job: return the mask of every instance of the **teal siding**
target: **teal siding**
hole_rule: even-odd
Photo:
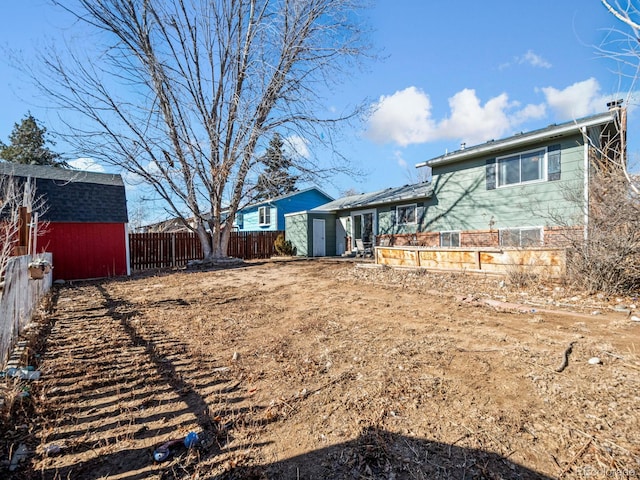
[[[319,214],[313,213],[310,217],[311,226],[314,218],[321,219],[325,220],[325,250],[326,256],[336,256],[336,216],[332,214]]]
[[[377,208],[377,213],[378,235],[403,234],[411,234],[424,231],[426,208],[429,199],[415,199],[417,200],[390,204],[392,205]],[[416,205],[416,223],[404,224],[397,223],[397,207],[406,205]]]
[[[325,252],[326,256],[332,256],[336,255],[336,217],[334,214],[313,212],[299,212],[301,213],[289,214],[285,218],[286,239],[291,241],[296,250],[296,256],[312,256],[313,252],[313,219],[319,219],[325,220]]]
[[[305,212],[289,215],[288,214],[285,218],[286,239],[292,242],[292,244],[296,250],[296,256],[309,256],[311,242],[309,237],[311,233],[311,229],[309,227],[308,214]]]
[[[425,202],[426,216],[421,227],[421,231],[474,230],[499,229],[509,227],[532,226],[557,226],[562,223],[579,224],[583,205],[578,201],[569,201],[569,197],[582,198],[584,172],[583,168],[584,150],[581,137],[577,136],[561,141],[561,176],[559,180],[500,187],[488,190],[485,179],[486,171],[486,161],[495,157],[485,157],[433,168],[434,196]],[[501,153],[500,156],[521,152],[529,147]],[[537,145],[541,147],[549,145]]]

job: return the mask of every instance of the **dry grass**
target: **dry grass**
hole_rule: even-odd
[[[35,478],[213,478],[217,479],[276,478],[584,478],[584,473],[640,472],[640,439],[636,387],[640,382],[640,361],[636,341],[639,326],[610,308],[633,299],[590,296],[556,285],[506,286],[495,278],[354,267],[347,263],[299,262],[249,263],[243,268],[193,273],[178,273],[62,288],[50,318],[52,326],[43,345],[43,379],[37,386],[29,443],[36,453],[29,468],[20,473]],[[197,451],[181,452],[168,463],[153,464],[153,446],[192,430],[200,431],[202,444]],[[499,312],[479,302],[460,301],[460,297],[525,303],[539,310],[534,313]],[[564,372],[555,371],[570,341],[576,342]],[[45,446],[61,445],[62,453],[46,457]],[[588,365],[588,358],[600,356],[604,365]],[[589,315],[597,307],[603,314]]]

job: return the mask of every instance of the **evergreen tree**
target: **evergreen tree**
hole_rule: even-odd
[[[48,143],[55,146],[55,143],[47,138],[47,131],[44,126],[40,126],[37,120],[30,113],[24,117],[20,123],[16,123],[9,137],[10,144],[6,145],[0,140],[0,159],[13,163],[37,165],[46,165],[60,167],[68,167],[68,164],[62,159],[60,154],[52,151],[45,145]]]
[[[265,167],[264,171],[259,175],[256,187],[256,191],[255,200],[259,201],[280,196],[297,191],[295,184],[299,178],[289,173],[293,165],[291,159],[286,156],[283,150],[284,142],[278,133],[275,133],[269,144],[265,154],[260,160]]]

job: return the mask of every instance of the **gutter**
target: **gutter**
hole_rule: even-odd
[[[502,140],[488,142],[475,147],[468,148],[440,156],[427,161],[416,164],[415,167],[418,168],[427,166],[431,167],[443,165],[471,158],[475,158],[482,155],[496,152],[529,143],[566,136],[573,134],[583,133],[586,128],[590,126],[605,124],[615,120],[615,111],[609,111],[602,114],[583,121],[578,121],[554,127],[550,127],[541,131],[518,135]]]

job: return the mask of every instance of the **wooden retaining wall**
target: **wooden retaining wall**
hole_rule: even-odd
[[[45,274],[44,278],[36,280],[29,278],[28,265],[32,260],[31,256],[11,257],[8,263],[0,296],[0,367],[5,365],[15,342],[31,319],[41,299],[51,289],[52,279],[52,272]],[[50,253],[38,255],[51,263],[52,257]]]
[[[558,278],[564,276],[566,272],[566,250],[561,248],[506,249],[492,248],[478,248],[468,249],[460,248],[444,249],[406,246],[398,247],[388,247],[376,246],[375,251],[375,260],[377,264],[395,266],[423,268],[437,270],[478,272],[496,274],[507,274],[517,272],[528,273]]]

